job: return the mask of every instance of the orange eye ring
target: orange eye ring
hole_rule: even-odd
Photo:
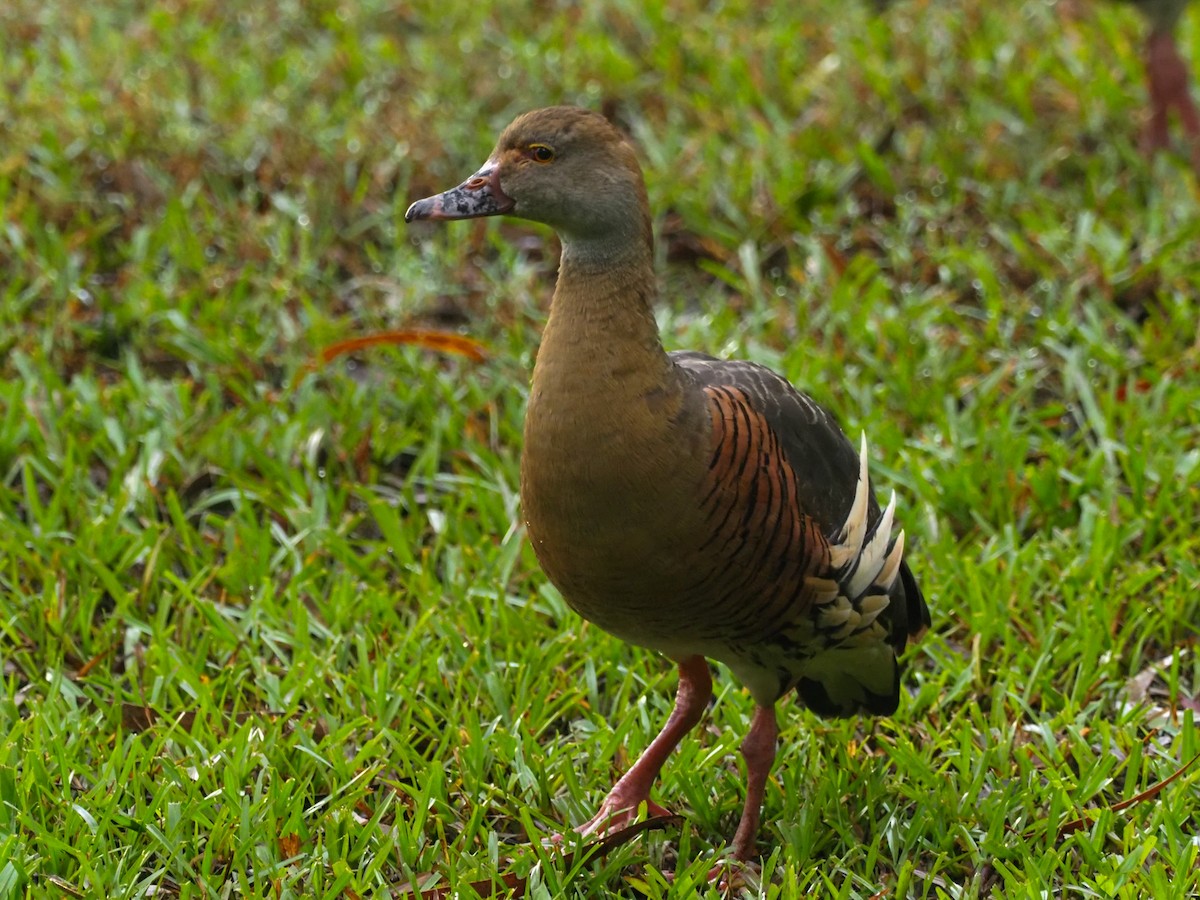
[[[530,158],[539,163],[548,163],[553,161],[556,155],[554,149],[544,144],[531,144],[528,148],[528,154]]]

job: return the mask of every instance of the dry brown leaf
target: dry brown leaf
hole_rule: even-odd
[[[1136,704],[1150,700],[1149,693],[1150,687],[1156,678],[1165,671],[1169,671],[1177,656],[1181,659],[1189,653],[1191,648],[1183,647],[1149,664],[1127,682],[1126,693],[1129,703]]]
[[[129,703],[121,703],[122,727],[132,733],[141,733],[159,725],[174,724],[189,733],[193,727],[198,713],[191,710],[181,712],[173,716],[168,716],[150,707]],[[321,742],[328,734],[328,727],[322,717],[311,722],[300,715],[290,716],[271,711],[245,711],[225,717],[225,725],[242,725],[249,721],[273,722],[280,719],[286,731],[290,732],[302,724],[309,728],[309,733],[313,740]]]
[[[82,898],[86,896],[84,893],[72,884],[63,879],[53,875],[47,875],[46,880],[56,888],[69,896]]]
[[[337,342],[325,348],[321,353],[321,363],[327,363],[344,354],[385,344],[409,344],[440,352],[461,355],[475,362],[481,362],[487,359],[487,352],[483,345],[477,341],[458,334],[428,329],[407,329],[371,334]]]
[[[109,647],[94,656],[88,661],[77,669],[74,678],[85,678],[90,672],[99,662],[110,654],[113,648]]]
[[[156,725],[163,717],[156,711],[149,707],[128,703],[122,703],[122,726],[127,730],[133,733],[141,733]],[[191,711],[186,711],[179,714],[173,721],[185,731],[190,732],[195,720],[196,714]]]
[[[597,854],[606,853],[633,840],[644,832],[682,825],[683,817],[675,815],[652,817],[617,830],[594,840],[575,850],[561,854],[564,866],[572,865],[577,855],[585,859]],[[407,882],[396,887],[398,893],[411,895],[419,900],[450,900],[452,890],[448,887],[420,887],[421,884],[435,883],[441,880],[437,872],[427,872],[416,877],[416,883]],[[512,892],[524,890],[526,879],[513,873],[506,873],[492,878],[475,881],[469,885],[470,889],[482,896],[501,896],[494,892],[497,880]],[[512,863],[512,856],[507,861]]]
[[[1119,812],[1136,804],[1155,797],[1170,784],[1178,779],[1200,759],[1200,753],[1184,764],[1171,775],[1132,797],[1108,807],[1111,812]],[[1064,824],[1059,828],[1058,835],[1059,840],[1085,827],[1091,820],[1088,816],[1081,816]]]

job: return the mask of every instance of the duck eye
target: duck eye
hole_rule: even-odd
[[[528,149],[531,158],[538,162],[545,163],[551,162],[555,157],[555,151],[550,147],[543,144],[531,144]]]

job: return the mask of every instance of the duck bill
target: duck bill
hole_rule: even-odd
[[[445,192],[414,202],[405,213],[405,222],[425,219],[438,220],[453,220],[500,215],[513,210],[515,202],[502,191],[499,180],[499,166],[490,159],[481,169],[460,185]]]

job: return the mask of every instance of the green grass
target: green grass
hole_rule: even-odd
[[[738,748],[753,704],[723,675],[711,716],[670,762],[656,796],[685,817],[683,827],[642,837],[599,860],[570,863],[525,844],[588,818],[616,775],[654,735],[670,708],[675,676],[664,662],[579,622],[544,579],[518,528],[517,469],[525,388],[556,265],[553,237],[515,222],[404,227],[406,204],[474,172],[501,126],[522,109],[566,100],[606,110],[636,135],[658,218],[664,341],[770,363],[870,435],[875,478],[899,491],[911,559],[934,609],[934,630],[908,657],[909,694],[893,719],[823,722],[788,701],[761,833],[764,897],[1174,897],[1200,894],[1200,774],[1192,770],[1151,798],[1113,812],[1195,756],[1200,608],[1200,205],[1182,154],[1146,161],[1135,150],[1143,99],[1137,14],[1117,4],[898,2],[881,14],[843,4],[543,3],[527,11],[450,3],[92,4],[12,0],[0,19],[0,897],[386,897],[415,875],[432,871],[467,898],[471,883],[515,871],[533,897],[713,897],[703,877],[737,822],[743,787]],[[312,369],[321,349],[343,338],[412,325],[457,329],[491,348],[482,365],[411,349],[374,349]],[[1200,25],[1190,16],[1180,38],[1200,61]]]

